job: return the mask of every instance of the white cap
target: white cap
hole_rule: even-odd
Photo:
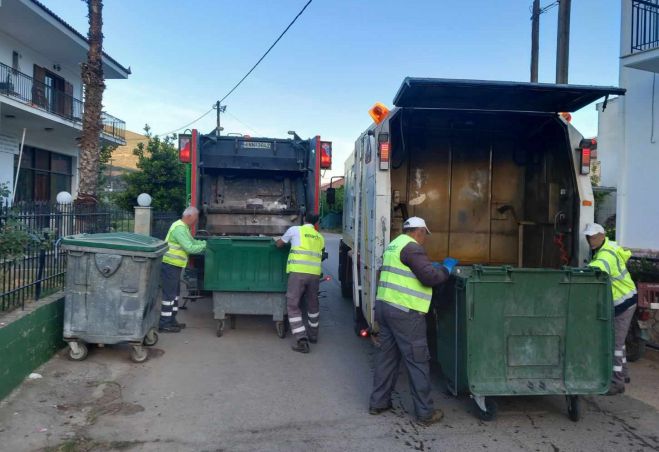
[[[584,229],[584,234],[587,236],[593,236],[599,234],[605,234],[605,229],[599,224],[595,223],[591,223],[587,225],[585,231]]]
[[[403,225],[403,229],[414,228],[425,228],[428,234],[431,234],[429,230],[426,225],[425,221],[422,218],[418,217],[410,217],[405,221]]]

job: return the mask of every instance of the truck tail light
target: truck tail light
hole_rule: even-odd
[[[580,143],[579,148],[581,152],[581,165],[580,172],[582,175],[586,175],[590,174],[591,160],[596,158],[597,143],[597,139],[582,139]]]
[[[322,141],[320,147],[321,151],[320,160],[321,158],[320,165],[320,169],[331,169],[332,165],[332,143],[327,141]]]
[[[591,152],[590,148],[582,148],[581,151],[581,171],[580,171],[582,175],[586,175],[590,174]]]
[[[379,166],[381,170],[388,170],[390,162],[390,152],[389,133],[380,133],[378,136],[378,152],[380,159]]]
[[[191,163],[191,135],[179,134],[178,138],[179,140],[179,158],[180,162],[185,163]]]

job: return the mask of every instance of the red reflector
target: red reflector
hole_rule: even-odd
[[[389,162],[389,156],[390,146],[389,142],[381,142],[383,143],[379,143],[380,151],[380,155],[381,161]]]
[[[591,149],[587,148],[582,148],[581,151],[581,173],[582,175],[586,175],[590,173],[591,155]]]
[[[366,338],[364,337],[368,337],[369,334],[368,329],[362,329],[360,332],[360,336]]]
[[[179,160],[183,163],[190,163],[191,161],[191,146],[189,142],[183,147],[183,148],[179,150]]]
[[[640,312],[639,316],[639,320],[643,321],[647,321],[650,319],[651,315],[650,311],[646,310],[644,310]]]

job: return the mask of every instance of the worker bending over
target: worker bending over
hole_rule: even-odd
[[[290,227],[281,238],[275,242],[278,247],[284,247],[287,243],[291,244],[287,265],[288,283],[286,296],[287,302],[287,312],[291,330],[296,340],[296,344],[291,348],[295,351],[308,354],[310,350],[309,342],[316,343],[318,339],[319,323],[319,301],[318,296],[320,277],[322,272],[321,265],[325,245],[323,236],[315,230],[314,224],[318,222],[318,216],[308,213],[305,217],[304,225]],[[301,305],[303,295],[306,299],[308,330],[305,325]]]
[[[378,338],[379,346],[375,359],[374,383],[369,405],[369,414],[376,415],[392,408],[391,395],[395,387],[402,359],[408,372],[410,389],[418,422],[427,425],[440,421],[444,415],[441,410],[435,409],[430,395],[431,389],[429,363],[430,356],[427,340],[425,315],[430,307],[432,296],[432,288],[446,281],[457,261],[451,258],[446,259],[443,266],[435,265],[430,261],[423,247],[426,238],[430,233],[423,218],[411,217],[403,223],[403,233],[390,243],[383,254],[383,263],[380,272],[375,308],[375,320],[379,326]]]
[[[176,318],[178,311],[181,272],[187,265],[189,254],[202,254],[206,248],[206,242],[194,239],[191,234],[190,228],[198,222],[199,212],[195,207],[189,207],[184,210],[182,217],[171,225],[165,239],[169,247],[162,260],[161,273],[161,284],[162,290],[161,313],[159,325],[159,331],[176,333],[186,327],[185,323],[179,323]]]
[[[625,342],[637,304],[637,294],[636,287],[626,267],[627,262],[631,255],[630,251],[624,249],[606,237],[604,228],[598,224],[594,223],[587,226],[584,233],[592,251],[592,259],[588,266],[597,268],[607,273],[610,277],[613,294],[615,341],[612,382],[607,395],[614,395],[624,393],[627,376],[627,368]]]

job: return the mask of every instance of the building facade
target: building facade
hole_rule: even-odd
[[[59,191],[70,191],[75,197],[78,184],[78,142],[82,129],[84,91],[81,76],[81,64],[87,59],[88,40],[37,0],[0,0],[0,184],[6,184],[14,193],[15,201],[30,201],[53,202]],[[116,146],[125,144],[125,122],[105,112],[102,116],[103,130],[100,139],[102,145]],[[103,67],[105,79],[126,79],[131,72],[108,55],[103,54]]]
[[[659,72],[659,0],[621,0],[621,24],[619,85],[627,90],[626,95],[609,101],[603,110],[603,103],[598,106],[599,113],[598,154],[601,164],[601,185],[617,187],[616,220],[616,238],[623,245],[634,249],[659,251],[659,202],[656,194],[659,189],[659,98],[659,82],[656,77]]]

